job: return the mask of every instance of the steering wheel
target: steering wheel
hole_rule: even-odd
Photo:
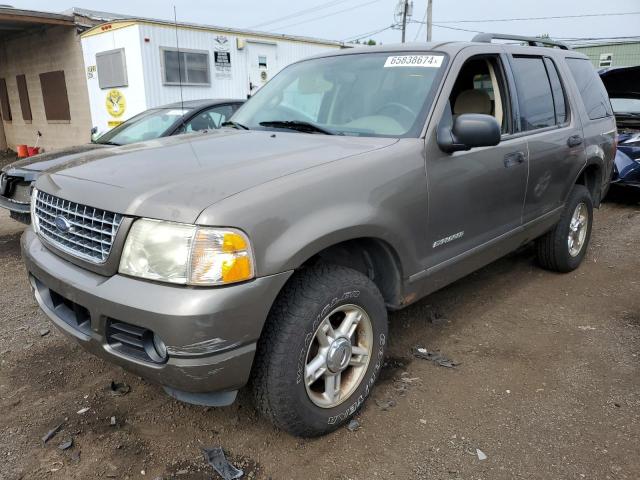
[[[412,109],[405,105],[397,102],[389,102],[380,107],[375,113],[380,114],[384,111],[390,109],[400,113],[403,119],[395,118],[397,120],[405,126],[412,124],[417,114]]]

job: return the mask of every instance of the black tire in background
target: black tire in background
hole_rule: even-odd
[[[309,437],[323,435],[336,429],[355,415],[369,395],[383,364],[387,334],[387,314],[384,301],[375,284],[360,272],[337,265],[323,264],[302,269],[294,274],[277,299],[269,315],[258,345],[252,376],[253,392],[257,408],[278,427],[298,436]],[[324,408],[319,406],[311,400],[305,377],[305,367],[318,327],[331,312],[342,308],[356,308],[366,312],[371,328],[373,344],[367,366],[360,370],[361,382],[353,382],[355,390],[336,406]]]
[[[545,269],[564,273],[572,271],[580,265],[586,253],[590,239],[593,221],[593,203],[590,193],[584,185],[575,185],[568,199],[561,217],[555,227],[537,240],[537,258],[540,265]],[[586,207],[587,221],[584,241],[579,252],[575,255],[571,255],[568,241],[573,215],[579,205]]]

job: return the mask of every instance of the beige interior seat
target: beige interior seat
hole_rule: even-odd
[[[456,98],[454,108],[454,115],[458,115],[472,113],[492,115],[492,106],[490,96],[483,90],[471,89],[462,91]]]

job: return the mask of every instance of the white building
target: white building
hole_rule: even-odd
[[[92,123],[100,131],[104,131],[149,108],[182,100],[209,98],[246,98],[287,65],[310,55],[344,47],[343,43],[309,38],[240,30],[193,24],[176,24],[159,20],[134,19],[113,21],[90,28],[80,35],[86,73]]]

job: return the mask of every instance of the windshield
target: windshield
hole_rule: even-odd
[[[444,59],[442,54],[413,54],[393,55],[389,53],[368,53],[364,54],[352,54],[308,60],[287,67],[270,81],[234,115],[233,121],[251,129],[298,129],[310,133],[368,136],[418,136],[423,124]]]
[[[99,137],[95,142],[102,144],[123,145],[158,138],[163,136],[167,130],[180,120],[183,115],[187,114],[191,110],[187,109],[173,108],[175,109],[150,109],[128,120],[122,124]]]
[[[636,113],[640,114],[640,99],[636,98],[611,98],[612,107],[615,113]]]

